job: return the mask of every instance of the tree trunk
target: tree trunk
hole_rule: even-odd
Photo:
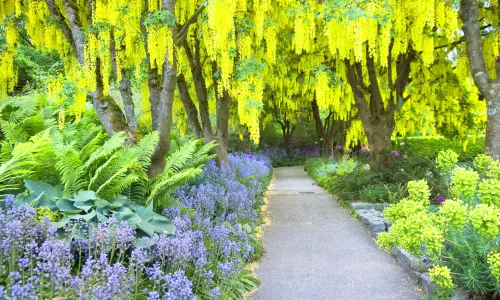
[[[496,72],[496,81],[492,80],[487,70],[483,52],[482,39],[479,21],[479,9],[477,0],[462,0],[460,7],[460,16],[463,22],[463,29],[469,61],[469,65],[474,82],[481,94],[486,99],[487,109],[487,119],[484,153],[495,159],[500,160],[500,56],[496,56],[496,62],[495,66]],[[498,13],[500,16],[500,6]]]
[[[229,114],[231,98],[228,91],[225,89],[222,96],[218,96],[218,82],[215,76],[217,72],[217,65],[215,61],[212,64],[212,77],[214,85],[214,90],[216,97],[217,104],[216,107],[216,132],[215,136],[218,146],[217,144],[216,150],[218,158],[218,163],[223,162],[230,166],[228,155],[229,129]]]
[[[150,98],[151,103],[152,129],[158,131],[160,138],[151,157],[151,165],[148,171],[148,176],[153,177],[164,171],[166,156],[170,148],[171,139],[170,139],[173,117],[172,113],[176,84],[177,71],[174,52],[171,63],[167,54],[165,54],[165,61],[162,67],[162,71],[161,90],[159,98]],[[175,0],[162,0],[162,9],[172,11],[174,10]],[[157,97],[158,90],[155,89],[157,81],[153,80],[153,94],[150,89],[150,96]]]
[[[389,117],[387,118],[383,118],[377,122],[368,122],[368,124],[364,124],[365,133],[367,135],[371,153],[372,161],[379,166],[390,167],[390,160],[391,138],[395,125],[394,120]]]
[[[198,111],[190,96],[184,75],[180,73],[177,77],[177,84],[179,91],[180,97],[187,115],[190,125],[197,138],[203,138],[203,131],[201,127],[200,123],[198,119]]]
[[[486,129],[485,146],[484,150],[486,154],[497,160],[500,160],[500,93],[498,85],[495,89],[495,96],[487,100],[487,112],[488,112]]]
[[[126,74],[125,70],[121,69],[121,76],[122,78],[119,84],[119,88],[122,99],[123,104],[127,123],[128,127],[131,131],[137,131],[138,127],[137,122],[135,115],[135,107],[133,102],[131,84],[130,80]]]
[[[111,96],[104,96],[103,91],[103,85],[100,70],[99,60],[97,60],[96,67],[96,89],[93,95],[92,101],[94,109],[104,128],[107,134],[111,136],[118,132],[123,131],[126,133],[127,138],[126,143],[130,145],[135,144],[136,140],[135,131],[130,130],[128,127],[123,114],[119,107]]]
[[[326,151],[328,155],[332,155],[334,151],[333,146],[334,148],[334,143],[335,127],[333,123],[330,127],[329,122],[330,118],[333,119],[332,113],[330,113],[324,123],[321,117],[319,109],[316,99],[314,98],[311,104],[313,115],[315,122],[316,131],[318,135],[323,141],[323,142],[326,147]],[[334,123],[338,121],[332,121]],[[339,121],[342,122],[344,121]]]

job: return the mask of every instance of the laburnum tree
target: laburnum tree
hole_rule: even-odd
[[[469,76],[463,73],[463,64],[457,57],[456,48],[463,37],[459,29],[458,8],[448,1],[428,1],[422,2],[400,1],[350,1],[328,0],[324,1],[304,1],[291,3],[289,8],[293,22],[292,50],[298,55],[305,53],[316,53],[321,60],[314,65],[316,101],[320,108],[330,106],[339,119],[345,120],[356,115],[360,121],[354,121],[347,133],[347,142],[361,143],[366,137],[374,161],[387,166],[392,136],[398,134],[405,135],[409,133],[438,134],[444,127],[455,136],[464,140],[467,134],[482,131],[485,122],[484,103],[478,96]]]
[[[218,143],[216,150],[220,161],[226,161],[230,127],[246,130],[253,141],[258,142],[260,122],[266,119],[264,104],[287,113],[291,125],[285,125],[285,135],[290,137],[293,126],[290,112],[306,112],[316,121],[318,133],[331,149],[334,134],[347,124],[344,147],[367,142],[375,162],[387,165],[392,136],[419,133],[425,135],[444,134],[466,140],[467,135],[481,133],[487,123],[486,152],[496,157],[498,141],[494,119],[498,101],[491,91],[497,89],[494,79],[495,57],[498,53],[496,27],[498,20],[498,4],[489,2],[462,1],[461,16],[455,1],[437,0],[433,1],[377,0],[373,1],[315,0],[161,0],[8,0],[0,2],[0,18],[6,34],[6,47],[0,49],[0,91],[3,97],[15,86],[16,78],[13,60],[20,37],[16,24],[21,20],[30,43],[38,49],[58,52],[65,62],[64,72],[49,83],[49,93],[62,108],[60,115],[70,114],[78,121],[90,93],[95,110],[108,134],[125,131],[131,144],[138,139],[137,129],[145,124],[160,132],[160,141],[154,153],[152,175],[162,170],[174,120],[182,132],[188,123],[196,135]],[[111,97],[110,86],[118,86],[120,102]],[[140,107],[134,106],[133,95],[138,90],[142,101]],[[330,115],[327,125],[316,117]],[[460,30],[462,18],[464,31]]]
[[[497,30],[500,20],[500,6],[498,2],[470,0],[462,0],[460,3],[460,16],[463,23],[462,27],[466,46],[466,53],[461,49],[460,54],[464,57],[468,57],[471,74],[475,84],[486,101],[487,113],[487,119],[485,145],[485,153],[496,159],[500,159],[500,73],[499,36]]]
[[[262,55],[272,56],[276,49],[271,46],[272,30],[266,29],[265,16],[271,6],[269,1],[255,1],[249,4],[245,1],[151,0],[95,0],[91,1],[73,0],[11,0],[0,2],[0,18],[6,33],[7,45],[1,52],[0,62],[2,66],[0,90],[3,98],[12,90],[17,79],[13,61],[20,37],[14,21],[21,19],[26,30],[27,38],[34,47],[46,51],[56,51],[65,60],[64,72],[48,84],[49,93],[62,108],[60,114],[63,120],[65,114],[70,114],[78,121],[90,94],[93,106],[106,131],[111,135],[121,131],[126,131],[129,143],[136,143],[138,123],[145,123],[160,133],[160,139],[152,158],[151,176],[162,171],[165,163],[165,155],[169,149],[171,128],[175,114],[181,127],[186,118],[196,135],[210,141],[216,140],[218,144],[216,151],[220,160],[227,161],[227,149],[230,120],[248,129],[253,140],[259,141],[259,119],[262,106],[263,78]],[[121,108],[110,94],[110,86],[116,83],[122,104]],[[139,90],[142,101],[140,109],[134,106],[133,97],[134,87]],[[237,113],[230,114],[232,99]],[[215,131],[210,115],[216,114]],[[265,45],[261,42],[265,35],[268,41]],[[143,115],[137,120],[138,111]]]

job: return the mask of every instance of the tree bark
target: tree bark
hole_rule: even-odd
[[[111,136],[118,132],[123,131],[126,133],[127,138],[126,143],[130,145],[135,144],[136,140],[135,131],[131,131],[128,127],[123,114],[121,110],[112,97],[103,95],[103,85],[101,76],[99,59],[97,59],[96,68],[96,89],[93,95],[92,101],[94,109],[104,128],[107,134]]]
[[[135,134],[128,126],[125,120],[123,113],[111,96],[104,96],[99,60],[96,60],[96,89],[92,96],[92,103],[98,117],[106,132],[110,135],[112,135],[120,131],[125,131],[127,138],[127,143],[131,144],[135,143]],[[67,20],[54,0],[44,0],[53,18],[54,18],[61,29],[66,39],[72,48],[74,54],[81,66],[85,66],[84,53],[84,39],[81,20],[79,19],[78,6],[71,0],[63,0],[62,4]]]
[[[127,75],[125,70],[123,69],[118,70],[117,65],[117,52],[114,34],[114,30],[111,30],[110,54],[112,66],[112,69],[116,76],[118,76],[118,72],[120,72],[121,79],[119,83],[119,89],[122,100],[123,105],[126,119],[128,126],[131,131],[137,131],[137,121],[135,115],[135,109],[133,101],[132,93],[131,82]]]
[[[495,66],[497,79],[493,81],[488,73],[484,57],[479,19],[479,10],[477,0],[462,0],[460,7],[460,15],[463,22],[463,29],[471,73],[475,84],[478,88],[482,96],[486,99],[487,105],[487,120],[484,153],[495,159],[500,160],[500,56],[496,56],[496,62]]]
[[[177,84],[179,91],[180,97],[187,115],[190,125],[197,138],[202,138],[204,137],[202,128],[198,119],[198,111],[190,96],[184,75],[180,73],[177,77]]]
[[[352,90],[359,115],[363,124],[364,129],[370,145],[372,162],[385,167],[389,167],[390,140],[395,126],[394,117],[393,104],[385,111],[376,80],[374,70],[373,59],[367,59],[367,68],[373,68],[369,72],[371,91],[367,93],[368,87],[364,86],[361,67],[360,63],[352,64],[346,60],[347,78]],[[367,96],[371,97],[369,105],[366,98]]]
[[[214,60],[212,63],[212,75],[214,91],[216,96],[216,131],[215,138],[217,142],[216,151],[218,159],[218,163],[224,162],[228,165],[230,165],[228,154],[229,128],[229,114],[231,98],[228,91],[224,89],[222,97],[218,95],[218,83],[217,79],[215,75],[217,71],[217,64]]]

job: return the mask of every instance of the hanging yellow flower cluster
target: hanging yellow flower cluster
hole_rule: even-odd
[[[295,12],[294,21],[294,33],[293,41],[295,52],[296,54],[300,54],[304,51],[309,52],[313,49],[314,41],[316,34],[315,14],[314,9],[313,1],[307,1],[306,5],[299,5]]]

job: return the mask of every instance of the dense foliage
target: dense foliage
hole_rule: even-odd
[[[383,202],[397,202],[407,193],[406,184],[412,180],[426,178],[431,186],[432,195],[438,197],[445,192],[444,180],[439,173],[434,161],[426,158],[414,157],[402,154],[394,150],[391,156],[391,163],[389,168],[368,165],[369,155],[362,149],[342,157],[339,161],[333,157],[327,158],[321,157],[308,160],[306,166],[308,172],[318,184],[337,196],[340,201],[345,202],[359,201],[376,203]]]
[[[499,228],[500,224],[499,214],[500,176],[500,164],[483,155],[477,157],[474,162],[474,169],[456,165],[458,156],[452,150],[440,152],[436,162],[442,174],[446,179],[450,196],[436,199],[431,193],[426,179],[408,182],[408,197],[384,210],[384,215],[392,225],[387,233],[380,233],[378,241],[379,245],[389,250],[398,246],[426,262],[432,280],[442,288],[437,292],[441,296],[448,296],[453,288],[465,289],[473,294],[496,298],[500,296],[500,279],[498,254],[500,250]]]
[[[176,193],[179,202],[173,202],[163,213],[177,225],[175,234],[163,234],[142,238],[135,237],[135,229],[125,221],[119,221],[113,217],[97,225],[80,220],[69,223],[64,228],[64,234],[58,238],[55,229],[46,217],[40,218],[34,209],[26,205],[16,206],[13,196],[7,196],[0,211],[0,262],[2,266],[0,274],[0,297],[7,299],[47,299],[72,297],[83,299],[196,299],[196,296],[206,299],[230,299],[241,298],[242,294],[255,286],[256,281],[249,271],[244,270],[245,263],[254,259],[261,253],[259,241],[254,236],[256,227],[260,222],[259,208],[262,203],[264,191],[270,179],[270,162],[265,157],[257,155],[236,154],[230,156],[231,169],[226,166],[217,167],[213,161],[204,166],[204,176],[193,183],[182,186]]]

